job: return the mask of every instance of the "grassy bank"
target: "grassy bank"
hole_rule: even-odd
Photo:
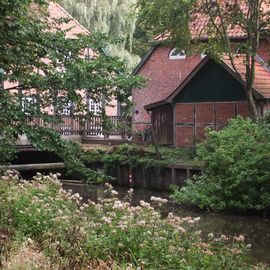
[[[240,235],[230,239],[223,235],[219,236],[210,233],[207,240],[203,240],[194,226],[201,219],[188,217],[179,218],[170,213],[167,217],[162,219],[158,211],[167,201],[163,199],[152,197],[151,204],[141,201],[139,206],[134,207],[130,205],[132,190],[128,192],[125,201],[120,201],[117,197],[117,192],[108,184],[107,189],[97,204],[91,201],[84,203],[78,194],[72,194],[63,190],[60,183],[57,179],[57,175],[46,176],[38,175],[30,182],[20,180],[18,176],[12,172],[8,172],[0,179],[0,201],[1,263],[7,265],[18,262],[18,257],[25,253],[29,256],[36,256],[38,268],[26,268],[30,269],[46,269],[49,264],[50,269],[173,269],[238,269],[267,269],[266,266],[254,264],[247,254],[249,247],[244,241],[244,237]],[[41,267],[43,261],[45,265]]]

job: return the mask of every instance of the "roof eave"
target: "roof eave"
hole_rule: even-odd
[[[203,66],[208,62],[210,58],[207,55],[203,60],[198,63],[198,64],[185,79],[171,94],[167,97],[167,101],[169,102],[173,102],[173,100],[180,92],[192,79]]]
[[[170,103],[165,99],[158,102],[155,102],[144,106],[144,108],[146,111],[150,111],[155,108],[158,107],[168,104]]]
[[[78,20],[77,20],[65,9],[59,4],[55,2],[52,3],[54,4],[66,14],[67,16],[68,17],[78,26],[85,32],[85,34],[89,35],[91,34],[90,31],[81,24],[80,24]]]
[[[140,62],[135,68],[132,73],[133,75],[137,75],[138,73],[141,69],[145,63],[150,57],[154,51],[156,49],[157,45],[153,45],[155,46],[152,46],[149,50],[144,56]]]

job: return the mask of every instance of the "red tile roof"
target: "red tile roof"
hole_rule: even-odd
[[[270,98],[270,70],[268,66],[258,57],[257,58],[255,66],[255,77],[253,87],[253,89],[263,96],[265,98]],[[244,56],[238,55],[235,59],[235,64],[237,72],[241,75],[243,79],[245,79],[246,69],[244,61],[245,61]],[[227,57],[223,57],[223,62],[233,71],[231,64]]]
[[[207,14],[201,13],[196,13],[191,16],[191,19],[189,25],[192,39],[206,39],[207,37],[207,25],[209,21],[209,17]],[[231,26],[227,29],[227,33],[230,38],[240,39],[246,37],[246,32],[241,26],[237,25],[235,26]],[[155,38],[155,40],[159,41],[163,41],[167,39],[170,35],[169,31],[164,33],[160,35]],[[270,10],[270,4],[263,2],[262,5],[262,9],[264,13],[269,12]],[[241,0],[238,0],[239,3],[243,12],[247,11],[247,3]],[[221,4],[225,5],[229,2],[234,5],[235,0],[221,0],[224,2]],[[226,6],[222,8],[226,9]]]
[[[91,33],[84,27],[74,18],[61,6],[53,1],[48,2],[48,7],[49,23],[51,23],[52,28],[58,28],[64,31],[67,30],[67,34],[66,34],[68,38],[75,38],[77,34],[84,34],[88,35]],[[31,8],[34,12],[38,14],[40,11],[40,6],[37,4],[33,4],[32,3]],[[63,22],[56,24],[58,23],[54,22],[61,19],[67,19],[67,22]]]
[[[68,38],[72,39],[76,38],[78,34],[89,35],[90,35],[90,31],[88,30],[83,26],[65,10],[63,7],[56,3],[52,1],[50,1],[48,7],[49,19],[52,23],[56,23],[52,21],[54,20],[67,19],[67,22],[63,22],[58,25],[56,25],[56,27],[62,29],[60,30],[66,31],[66,38]],[[85,55],[89,55],[92,57],[96,55],[94,51],[89,48],[89,49],[86,48],[84,52]]]
[[[66,34],[66,37],[69,38],[76,38],[76,35],[79,34],[84,34],[88,35],[91,33],[84,27],[75,19],[62,7],[58,4],[54,2],[50,2],[49,5],[48,10],[50,18],[57,19],[65,18],[63,19],[68,19],[70,20],[66,23],[61,23],[59,26],[61,30],[68,30]]]

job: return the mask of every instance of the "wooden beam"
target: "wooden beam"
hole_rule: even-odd
[[[0,170],[12,170],[23,171],[40,170],[60,169],[61,169],[65,168],[65,164],[61,162],[57,163],[47,163],[31,164],[27,164],[9,165],[2,165],[0,166]]]

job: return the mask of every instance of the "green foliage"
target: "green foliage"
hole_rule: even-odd
[[[189,28],[190,14],[193,5],[196,1],[192,0],[188,1],[182,0],[175,1],[173,0],[166,1],[160,0],[138,0],[137,4],[140,10],[140,15],[141,21],[146,28],[151,30],[154,34],[158,35],[163,34],[170,32],[169,37],[167,34],[167,42],[172,42],[179,48],[187,48],[190,42],[191,37]]]
[[[165,160],[168,164],[172,164],[183,163],[192,164],[195,162],[196,152],[194,148],[176,148],[160,147],[160,151],[162,159]]]
[[[264,125],[265,125],[265,126],[270,132],[270,113],[268,112],[261,120],[260,122]]]
[[[133,43],[133,35],[135,31],[137,18],[135,7],[136,0],[101,0],[97,1],[93,0],[87,1],[79,0],[62,0],[61,3],[72,15],[88,29],[92,32],[100,32],[113,37],[119,38],[121,41],[117,44],[111,45],[106,48],[109,55],[113,56],[117,56],[124,60],[130,68],[134,68],[140,60],[138,56],[132,53]]]
[[[248,247],[244,242],[244,237],[241,235],[230,241],[226,236],[216,237],[211,233],[205,241],[200,237],[194,226],[200,219],[190,217],[182,218],[169,214],[167,218],[161,218],[160,213],[152,207],[161,207],[168,200],[152,197],[151,204],[141,201],[139,206],[135,207],[131,206],[129,200],[133,194],[131,189],[127,195],[127,201],[121,202],[117,197],[117,193],[109,184],[103,196],[97,204],[89,200],[86,204],[81,202],[82,198],[77,194],[71,194],[62,189],[56,175],[44,176],[39,174],[31,181],[18,181],[18,176],[14,177],[12,172],[7,172],[0,180],[0,201],[1,205],[0,212],[0,233],[5,227],[13,228],[13,233],[21,244],[25,241],[35,243],[38,249],[48,257],[52,269],[96,269],[94,263],[98,260],[108,264],[109,269],[181,269],[185,270],[192,269],[219,269],[230,270],[267,269],[266,266],[254,266],[247,254]]]
[[[100,48],[105,47],[112,41],[99,33],[88,36],[78,35],[76,39],[66,39],[66,31],[60,31],[59,26],[67,20],[59,20],[49,19],[47,11],[48,5],[47,1],[35,0],[27,0],[23,1],[15,0],[11,5],[9,1],[1,2],[0,13],[0,47],[1,51],[0,60],[0,164],[11,160],[15,153],[15,143],[20,135],[26,135],[32,144],[40,150],[46,150],[54,152],[64,160],[69,169],[75,169],[88,177],[92,172],[86,169],[80,159],[82,151],[79,147],[62,141],[60,135],[48,128],[41,128],[35,121],[37,116],[47,126],[59,123],[59,118],[47,114],[46,109],[53,108],[56,115],[70,101],[73,105],[73,115],[83,118],[87,109],[87,104],[84,96],[80,94],[79,89],[96,101],[102,101],[105,107],[114,97],[121,102],[125,101],[131,94],[132,88],[140,85],[142,81],[139,77],[135,77],[128,72],[124,63],[117,58],[104,55],[100,52]],[[23,95],[28,96],[33,95],[33,88],[37,103],[22,110]],[[82,57],[82,53],[86,48],[90,48],[96,56],[91,58]],[[8,82],[20,85],[11,89],[2,82]],[[34,9],[32,4],[36,4]]]
[[[175,149],[163,147],[160,149],[161,155],[161,159],[158,159],[152,146],[146,147],[139,146],[135,145],[123,144],[118,146],[112,147],[108,149],[90,149],[85,151],[84,158],[85,163],[100,162],[104,163],[105,167],[105,173],[109,169],[116,169],[116,165],[127,165],[131,167],[141,166],[145,168],[154,167],[162,168],[174,163],[178,163],[180,162],[189,164],[194,163],[194,156],[195,154],[193,149],[181,149],[175,148]]]
[[[149,50],[150,48],[150,43],[154,36],[154,35],[151,28],[150,29],[145,25],[143,20],[141,19],[141,15],[139,12],[138,17],[136,24],[136,25],[133,42],[133,53],[138,55],[142,58]]]
[[[198,159],[204,163],[203,174],[191,180],[188,180],[186,186],[180,189],[174,190],[173,197],[175,201],[183,203],[197,205],[202,208],[217,210],[227,209],[254,210],[265,210],[270,209],[270,134],[268,129],[262,123],[253,123],[250,119],[238,118],[231,120],[228,126],[219,132],[213,131],[208,131],[207,137],[206,141],[197,146],[197,151]]]
[[[260,42],[259,37],[266,38],[269,34],[269,30],[266,26],[269,19],[268,9],[264,7],[268,4],[266,0],[260,1],[259,0],[235,3],[231,2],[217,1],[213,2],[206,0],[201,1],[191,0],[180,0],[176,1],[172,0],[165,1],[161,0],[138,0],[137,3],[139,10],[141,21],[146,29],[151,29],[155,34],[160,35],[164,34],[166,41],[181,49],[194,49],[194,44],[196,49],[205,49],[208,54],[217,59],[221,59],[222,55],[226,53],[233,57],[240,51],[250,57],[259,48],[252,46]],[[240,30],[246,33],[247,39],[240,42],[235,42],[231,37],[231,31],[232,27]],[[191,28],[195,29],[192,36],[190,32]],[[200,42],[207,38],[209,42]],[[258,37],[257,41],[250,37]],[[196,23],[198,23],[198,27],[196,30]],[[201,30],[202,22],[204,27]],[[197,30],[196,37],[194,35]]]
[[[117,165],[117,164],[134,166],[143,164],[146,166],[151,164],[152,166],[157,163],[155,162],[157,161],[155,155],[152,153],[144,151],[143,148],[138,147],[126,144],[124,144],[109,150],[103,158],[103,160],[108,166],[111,165]]]

